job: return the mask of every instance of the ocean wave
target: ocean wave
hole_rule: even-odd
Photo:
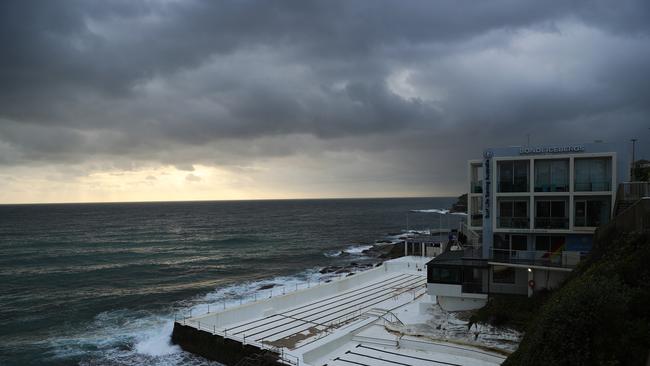
[[[128,366],[141,365],[172,366],[181,365],[212,366],[221,365],[182,351],[178,346],[171,344],[171,337],[174,321],[184,316],[195,316],[229,307],[310,287],[342,275],[319,273],[319,268],[312,268],[293,275],[242,282],[220,288],[201,296],[182,301],[166,311],[156,314],[141,310],[121,309],[100,313],[89,323],[62,336],[58,334],[48,337],[48,345],[54,359],[81,359],[80,366],[104,365],[115,365]]]
[[[324,253],[325,256],[330,257],[337,257],[341,256],[345,254],[354,255],[363,255],[365,250],[371,249],[374,245],[352,245],[342,250],[328,251]]]

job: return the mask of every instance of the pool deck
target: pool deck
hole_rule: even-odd
[[[174,331],[190,332],[190,338],[175,337],[183,348],[229,365],[235,363],[232,357],[223,358],[212,350],[201,352],[192,342],[191,332],[195,331],[218,340],[222,348],[223,341],[248,347],[253,350],[277,355],[277,364],[302,365],[379,365],[499,365],[505,358],[501,355],[467,346],[441,342],[396,332],[394,326],[408,325],[399,318],[407,319],[412,314],[431,305],[433,300],[426,294],[426,264],[431,258],[410,256],[387,261],[376,268],[291,293],[270,298],[199,316],[177,320]]]

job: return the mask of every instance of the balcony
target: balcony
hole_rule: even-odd
[[[525,229],[530,229],[530,219],[527,217],[498,217],[497,222],[498,220],[498,228],[504,228]]]
[[[483,215],[481,214],[472,214],[471,217],[471,226],[476,227],[481,227],[483,223]]]
[[[544,266],[563,267],[574,268],[580,261],[582,257],[581,252],[573,251],[559,251],[555,252],[543,251],[529,251],[502,249],[492,249],[491,256],[491,260],[495,262],[514,264]]]
[[[569,225],[569,217],[536,217],[535,220],[535,229],[568,229]]]
[[[535,187],[535,192],[568,192],[569,190],[569,185],[567,184],[536,184]]]
[[[611,191],[611,181],[593,181],[591,182],[575,182],[575,191],[582,192],[605,191]]]
[[[464,293],[470,293],[483,294],[488,292],[483,289],[483,284],[484,283],[475,281],[473,282],[463,282],[461,286],[461,292]]]
[[[615,214],[619,214],[621,213],[638,201],[644,198],[650,197],[650,182],[628,182],[619,184],[616,196]]]
[[[505,181],[501,181],[503,182],[499,182],[499,192],[502,193],[528,192],[529,191],[528,182],[522,181],[524,182],[514,182],[516,183]]]

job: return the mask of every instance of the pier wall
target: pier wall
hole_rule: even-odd
[[[260,366],[279,366],[284,364],[279,361],[279,355],[269,351],[261,349],[253,345],[248,344],[244,346],[241,342],[230,339],[188,326],[175,322],[172,336],[172,343],[179,345],[184,350],[199,355],[210,360],[216,361],[228,366],[233,366],[246,357],[258,357]]]
[[[203,315],[194,317],[193,320],[198,321],[205,327],[227,328],[231,324],[239,323],[248,319],[252,319],[271,315],[289,308],[308,303],[318,298],[333,296],[368,282],[376,279],[386,273],[396,271],[403,271],[402,265],[390,266],[384,265],[337,280],[327,283],[316,285],[310,288],[288,293],[284,295],[277,295],[271,298],[266,299]],[[416,269],[412,268],[414,273],[418,273]]]

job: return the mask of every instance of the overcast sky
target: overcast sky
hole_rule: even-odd
[[[0,202],[144,201],[149,200],[456,195],[465,188],[466,160],[479,157],[484,147],[525,145],[528,133],[534,145],[592,141],[625,142],[638,137],[638,155],[650,157],[650,1],[541,1],[537,0],[443,1],[332,1],[188,1],[26,1],[0,1]]]

